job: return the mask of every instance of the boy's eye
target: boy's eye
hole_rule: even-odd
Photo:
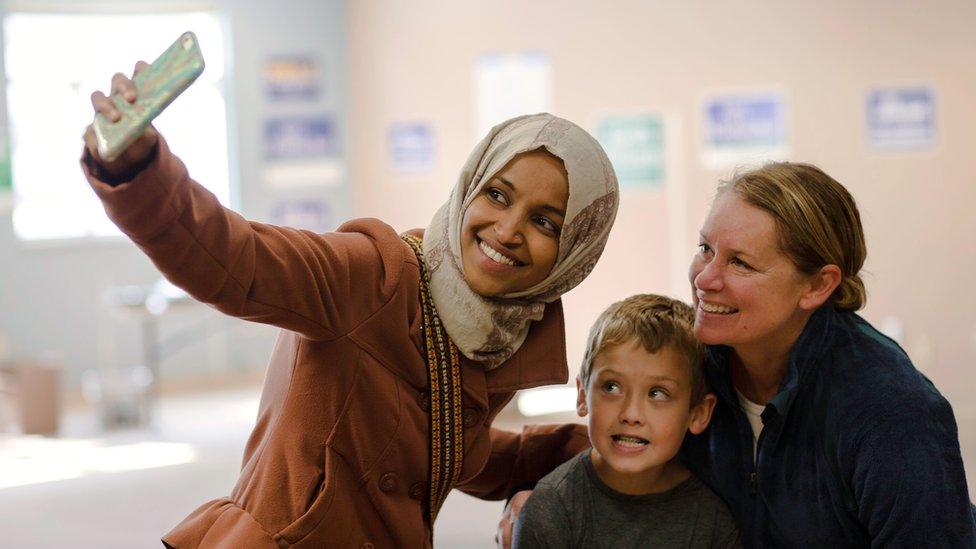
[[[610,393],[617,393],[620,389],[619,384],[613,381],[607,381],[602,384],[602,388],[605,392]]]
[[[669,394],[664,389],[658,388],[654,388],[649,391],[648,395],[650,399],[657,400],[666,400],[669,398]]]

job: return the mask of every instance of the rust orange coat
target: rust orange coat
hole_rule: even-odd
[[[422,512],[429,463],[427,369],[421,350],[419,272],[416,256],[392,228],[377,220],[349,221],[335,233],[321,234],[251,222],[223,207],[209,191],[189,178],[186,169],[161,140],[153,161],[129,181],[114,185],[101,180],[87,157],[81,164],[111,219],[146,253],[167,278],[198,299],[229,315],[282,327],[269,364],[256,425],[246,445],[240,478],[230,496],[204,503],[162,539],[166,545],[179,548],[364,547],[429,547],[432,535]],[[562,303],[549,304],[542,320],[533,324],[526,342],[507,362],[490,372],[461,357],[465,457],[458,488],[480,498],[501,499],[518,484],[535,481],[589,444],[582,425],[528,427],[518,434],[491,428],[492,419],[519,389],[567,381]]]

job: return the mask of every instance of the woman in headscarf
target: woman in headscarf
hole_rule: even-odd
[[[426,230],[399,234],[377,219],[350,220],[334,233],[321,234],[252,222],[221,206],[215,197],[194,180],[152,127],[113,163],[100,160],[90,127],[81,166],[111,219],[152,259],[163,275],[196,298],[230,315],[282,327],[268,370],[257,423],[247,444],[240,479],[230,496],[205,503],[163,538],[168,547],[422,547],[431,545],[433,520],[453,486],[481,498],[503,498],[518,484],[533,482],[588,445],[583,426],[529,427],[517,434],[492,429],[492,420],[518,389],[565,382],[568,376],[560,296],[586,278],[602,252],[616,212],[618,193],[613,169],[600,145],[579,126],[546,113],[512,119],[496,126],[472,152],[449,199]],[[98,91],[91,100],[96,111],[116,121],[120,111]],[[132,102],[136,94],[130,79],[116,75],[112,91]]]

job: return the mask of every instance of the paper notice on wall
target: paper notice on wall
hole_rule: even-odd
[[[345,176],[344,162],[337,158],[327,158],[325,159],[293,160],[279,161],[268,163],[264,166],[262,174],[262,181],[268,188],[285,189],[316,187],[332,187],[340,185],[343,181]]]
[[[929,150],[936,146],[936,100],[934,91],[926,87],[896,87],[876,89],[869,92],[866,100],[867,136],[869,144],[875,150]]]
[[[492,127],[503,121],[515,116],[551,111],[552,97],[551,69],[548,56],[542,52],[532,51],[517,53],[486,52],[480,55],[475,63],[474,78],[476,140],[484,137]]]
[[[596,137],[608,154],[621,187],[661,188],[665,175],[664,131],[661,117],[651,114],[612,114],[604,116],[598,120],[596,128]]]
[[[771,160],[786,160],[790,154],[785,93],[774,91],[753,91],[749,92],[731,92],[711,95],[705,100],[703,108],[703,135],[704,139],[702,161],[708,168],[721,169],[741,165],[755,165]]]
[[[398,122],[392,124],[389,129],[387,146],[390,165],[393,172],[401,174],[421,174],[430,172],[433,168],[434,162],[434,137],[431,125],[423,122]]]
[[[9,149],[7,145],[7,140],[1,131],[0,134],[0,194],[12,192],[12,179],[10,159]]]
[[[266,119],[264,127],[264,157],[269,160],[288,159],[304,159],[337,155],[339,145],[334,120],[327,116],[282,116]]]
[[[275,204],[272,209],[271,222],[276,225],[308,230],[318,233],[324,233],[335,229],[335,221],[333,211],[329,204],[322,200],[295,200],[291,201],[282,201]]]
[[[12,175],[9,150],[6,137],[0,131],[0,214],[4,214],[12,209],[13,202],[12,181]]]
[[[303,100],[313,99],[319,96],[321,83],[321,72],[318,63],[312,55],[297,55],[285,56],[274,56],[266,62],[265,69],[265,94],[268,99],[274,101]]]

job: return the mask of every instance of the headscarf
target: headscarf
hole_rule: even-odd
[[[484,365],[487,370],[497,367],[510,357],[525,341],[531,322],[542,318],[546,305],[577,285],[590,273],[602,253],[616,214],[619,194],[616,177],[609,159],[600,144],[582,128],[562,118],[545,113],[514,118],[495,126],[470,154],[448,201],[436,213],[424,236],[424,258],[430,279],[430,291],[439,316],[449,336],[465,356]],[[484,297],[474,292],[465,281],[460,248],[462,221],[467,207],[479,196],[483,187],[517,155],[541,148],[561,159],[566,170],[569,187],[567,209],[559,239],[557,259],[549,275],[539,283],[524,290],[500,296]]]

